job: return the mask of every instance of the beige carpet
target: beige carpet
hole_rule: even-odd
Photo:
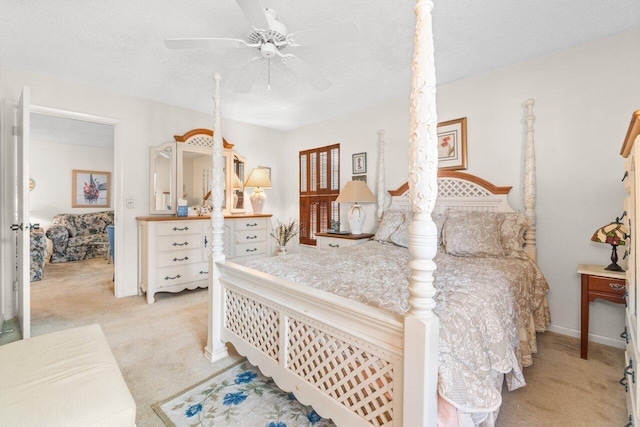
[[[101,259],[88,261],[45,265],[44,280],[32,283],[32,327],[33,335],[99,322],[105,333],[137,405],[137,427],[163,426],[162,420],[152,411],[151,405],[167,398],[212,375],[235,361],[237,357],[212,365],[202,356],[207,334],[207,290],[186,291],[179,294],[157,294],[156,304],[148,305],[142,296],[117,299],[113,298],[112,266]],[[504,401],[498,421],[500,427],[523,426],[621,426],[626,423],[625,392],[618,382],[622,375],[624,359],[622,350],[591,343],[588,362],[579,358],[579,339],[551,333],[539,335],[539,352],[532,367],[524,369],[528,386],[514,392],[503,392]]]

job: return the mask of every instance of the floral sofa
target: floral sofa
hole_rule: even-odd
[[[44,232],[42,229],[31,228],[30,231],[30,281],[38,281],[42,279],[43,275],[46,252],[46,240]]]
[[[50,262],[55,263],[80,260],[98,257],[102,254],[101,248],[93,243],[98,242],[108,242],[106,226],[114,223],[114,216],[113,211],[98,212],[83,214],[60,214],[55,216],[51,225],[46,232],[46,236],[53,242],[53,247]]]

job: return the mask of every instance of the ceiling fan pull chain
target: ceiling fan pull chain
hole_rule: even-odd
[[[271,71],[271,58],[268,58],[268,91],[272,90],[271,89],[270,81]]]

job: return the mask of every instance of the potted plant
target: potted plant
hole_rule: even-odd
[[[299,228],[297,219],[290,219],[287,223],[283,223],[277,220],[277,226],[273,228],[270,234],[276,241],[278,245],[276,252],[279,255],[283,255],[287,253],[286,246],[289,240],[290,240],[298,234]]]

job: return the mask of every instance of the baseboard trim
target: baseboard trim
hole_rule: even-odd
[[[622,339],[607,337],[599,335],[593,334],[589,334],[589,341],[595,342],[601,344],[617,348],[625,349],[626,345],[625,341]],[[552,332],[570,336],[580,338],[581,332],[575,329],[557,325],[551,324],[547,329]]]

